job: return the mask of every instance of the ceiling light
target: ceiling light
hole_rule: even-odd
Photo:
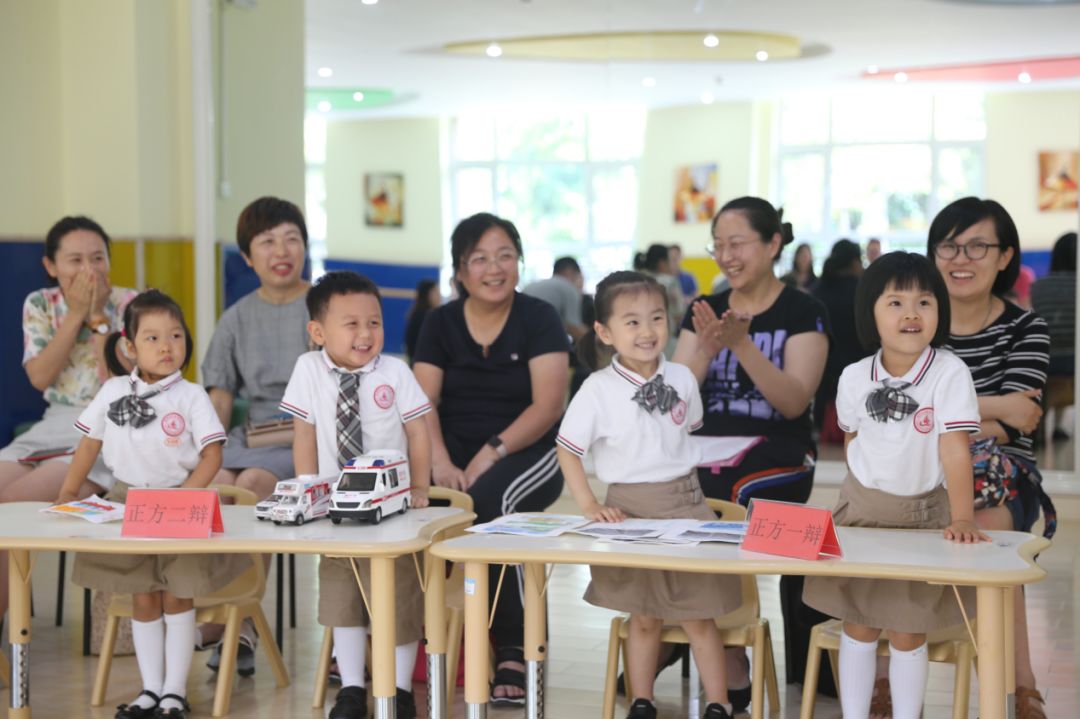
[[[333,73],[332,68],[328,67],[320,67],[317,72],[318,76],[322,78],[328,78],[332,77]]]
[[[489,44],[485,51],[487,56],[493,58],[497,58],[501,56],[503,52],[502,48],[496,43],[492,42],[493,43]]]
[[[656,86],[657,82],[654,77],[646,77],[642,79],[642,85],[647,88],[651,88]]]
[[[907,73],[901,71],[894,74],[893,78],[897,83],[903,83],[907,82],[908,78]]]
[[[324,113],[328,113],[332,108],[332,104],[328,101],[324,100],[317,103],[317,108],[320,112]]]
[[[758,61],[763,62],[767,61],[769,57],[769,53],[764,50],[760,50],[756,52],[755,56]]]
[[[352,97],[354,101],[359,102],[363,102],[365,97],[363,92],[358,91],[353,93]]]
[[[710,33],[704,37],[703,42],[706,47],[713,48],[719,46],[719,38],[714,34]]]
[[[1032,77],[1028,72],[1024,71],[1018,74],[1017,79],[1020,83],[1025,84],[1031,83]]]
[[[714,102],[714,97],[711,92],[706,91],[701,94],[700,99],[703,104],[710,105]]]
[[[362,4],[367,5],[374,5],[378,3],[378,0],[361,0]]]
[[[879,73],[879,67],[876,65],[869,65],[866,69],[866,73],[870,75],[875,75]]]

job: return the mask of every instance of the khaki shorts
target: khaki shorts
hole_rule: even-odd
[[[318,619],[320,624],[330,627],[369,627],[371,622],[349,560],[323,556],[319,562],[319,596]],[[395,560],[395,615],[396,645],[402,645],[423,639],[424,600],[412,555],[402,555]],[[371,601],[371,562],[366,559],[356,559],[356,564],[367,598]]]

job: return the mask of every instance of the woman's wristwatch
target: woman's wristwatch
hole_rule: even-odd
[[[497,434],[487,440],[486,444],[494,449],[500,459],[505,458],[508,454],[508,449]]]
[[[107,317],[103,315],[92,316],[87,319],[85,324],[92,332],[103,335],[107,335],[110,331],[111,328]]]

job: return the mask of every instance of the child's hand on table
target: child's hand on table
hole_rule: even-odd
[[[952,541],[960,543],[977,543],[987,541],[991,541],[987,535],[980,531],[974,522],[966,520],[958,520],[950,523],[944,530],[944,537]]]
[[[430,502],[427,488],[413,487],[411,490],[411,507],[418,509],[428,507]]]
[[[76,494],[69,492],[61,491],[59,495],[52,506],[61,505],[78,500],[79,498]]]
[[[628,518],[623,511],[617,508],[608,507],[597,502],[592,506],[584,510],[584,516],[591,521],[598,522],[607,522],[609,523],[620,522]]]

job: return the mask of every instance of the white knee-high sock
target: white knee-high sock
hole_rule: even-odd
[[[342,682],[342,687],[354,686],[365,687],[364,677],[367,637],[367,629],[363,627],[333,627],[333,636],[337,663]]]
[[[923,704],[927,682],[929,661],[926,643],[910,651],[902,651],[890,645],[890,660],[889,675],[894,719],[919,719]]]
[[[165,636],[165,674],[162,693],[186,697],[187,680],[194,652],[194,638],[196,629],[195,610],[191,609],[180,613],[163,615],[166,627]],[[183,705],[178,701],[169,699],[162,702],[162,709],[179,708]]]
[[[411,692],[412,690],[413,673],[418,653],[418,642],[416,641],[406,644],[398,645],[395,649],[395,675],[396,687]]]
[[[840,695],[843,719],[864,719],[868,716],[871,702],[876,668],[875,658],[877,642],[861,642],[842,632],[839,651]]]
[[[132,636],[138,665],[144,690],[151,692],[161,697],[165,671],[165,624],[160,616],[154,620],[146,622],[132,620]],[[152,708],[155,702],[146,696],[141,696],[130,703],[145,708]]]

